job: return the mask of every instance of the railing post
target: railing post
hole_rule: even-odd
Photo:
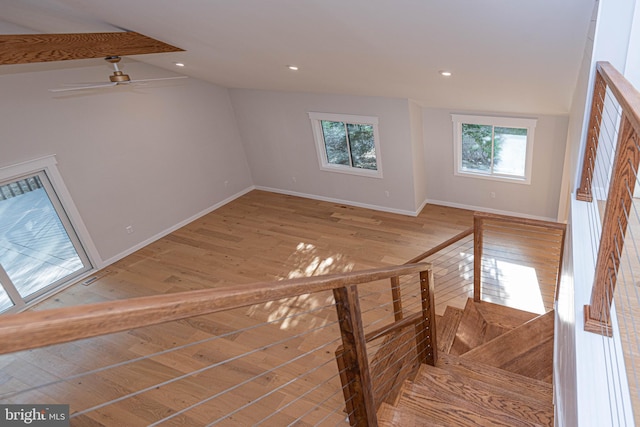
[[[610,332],[609,313],[616,284],[616,278],[624,243],[628,222],[628,216],[630,209],[636,181],[636,172],[640,163],[640,151],[637,144],[637,136],[627,116],[623,113],[614,160],[613,170],[608,195],[602,227],[601,239],[597,257],[594,281],[591,298],[590,305],[585,307],[585,330],[597,333]]]
[[[353,286],[338,288],[333,290],[340,327],[343,346],[342,353],[343,377],[347,382],[349,391],[354,394],[347,399],[352,402],[348,407],[353,409],[353,413],[349,413],[349,420],[351,425],[377,427],[377,417],[366,349],[366,343],[363,328],[358,296],[357,286]]]
[[[483,233],[483,219],[477,215],[474,215],[474,289],[473,298],[475,302],[481,302],[481,288],[482,266]]]
[[[418,358],[419,362],[435,366],[437,359],[437,347],[435,307],[434,296],[435,292],[434,285],[433,271],[431,269],[426,271],[420,272],[420,285],[422,309],[422,320],[416,326],[416,334]]]
[[[580,185],[576,192],[576,196],[577,200],[592,202],[591,187],[593,176],[600,133],[600,128],[607,85],[599,70],[596,73],[588,130],[585,153],[584,154],[581,178]]]
[[[391,283],[391,290],[393,305],[394,313],[394,317],[396,321],[402,320],[403,314],[401,295],[400,279],[399,276],[395,276],[390,279]]]

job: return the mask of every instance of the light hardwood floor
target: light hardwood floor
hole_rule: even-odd
[[[161,425],[205,425],[244,405],[252,404],[249,408],[221,421],[220,425],[251,425],[262,419],[264,425],[335,425],[344,423],[342,394],[333,355],[340,339],[330,293],[311,295],[127,332],[0,357],[0,387],[3,401],[19,403],[71,403],[72,413],[142,389],[150,390],[115,404],[74,418],[71,425],[147,425],[202,400],[208,401]],[[259,191],[253,191],[104,269],[88,287],[78,283],[37,306],[37,310],[180,291],[358,270],[402,263],[473,225],[471,211],[428,205],[417,218]],[[472,291],[468,283],[439,289],[436,281],[436,310],[441,314],[448,304],[461,308]],[[543,270],[545,263],[535,259],[545,254],[543,241],[532,251],[521,251],[517,259],[507,256],[514,253],[508,248],[497,248],[491,256],[497,258],[503,253],[509,264]],[[362,291],[365,320],[377,311],[391,311],[388,304],[381,309],[380,301],[388,297],[388,281]],[[504,291],[509,285],[504,277],[494,290],[489,285],[485,291],[492,302],[512,304],[515,290]],[[552,308],[554,283],[546,279],[537,281],[538,295],[544,311]],[[86,376],[61,380],[83,372],[141,357],[139,361]],[[48,382],[52,385],[10,397],[10,392],[35,386]],[[451,254],[468,264],[468,250],[463,247]],[[182,375],[186,377],[168,386],[162,382]],[[230,388],[234,390],[212,399],[217,392]],[[529,310],[541,311],[539,300]],[[247,354],[226,364],[221,361]],[[181,346],[178,350],[165,353],[158,352]],[[196,370],[198,375],[185,375]]]

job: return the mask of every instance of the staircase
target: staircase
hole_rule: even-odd
[[[382,403],[378,411],[379,426],[420,426],[553,426],[552,390],[553,325],[554,315],[553,311],[540,316],[506,307],[484,302],[476,303],[469,299],[464,310],[448,307],[443,316],[437,319],[438,359],[436,366],[422,365],[414,379],[405,382],[394,404]]]

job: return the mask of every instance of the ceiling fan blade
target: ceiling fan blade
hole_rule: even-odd
[[[128,83],[139,83],[153,81],[169,80],[180,79],[185,79],[189,77],[187,76],[176,76],[174,77],[155,78],[145,79],[140,79],[132,80]]]
[[[100,84],[89,86],[82,86],[65,88],[53,89],[49,89],[50,92],[63,92],[74,91],[92,89],[104,88],[116,86],[118,84],[115,82],[111,82],[113,83],[108,83]]]

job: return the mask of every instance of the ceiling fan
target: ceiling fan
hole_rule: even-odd
[[[73,87],[53,89],[49,89],[50,92],[61,92],[82,90],[104,88],[112,87],[120,85],[140,84],[144,84],[147,82],[154,81],[180,79],[189,78],[186,76],[180,76],[159,78],[145,79],[132,80],[128,74],[125,74],[119,69],[118,64],[121,60],[121,56],[109,56],[104,59],[113,65],[114,69],[113,74],[109,76],[109,82],[99,83],[73,84]]]

